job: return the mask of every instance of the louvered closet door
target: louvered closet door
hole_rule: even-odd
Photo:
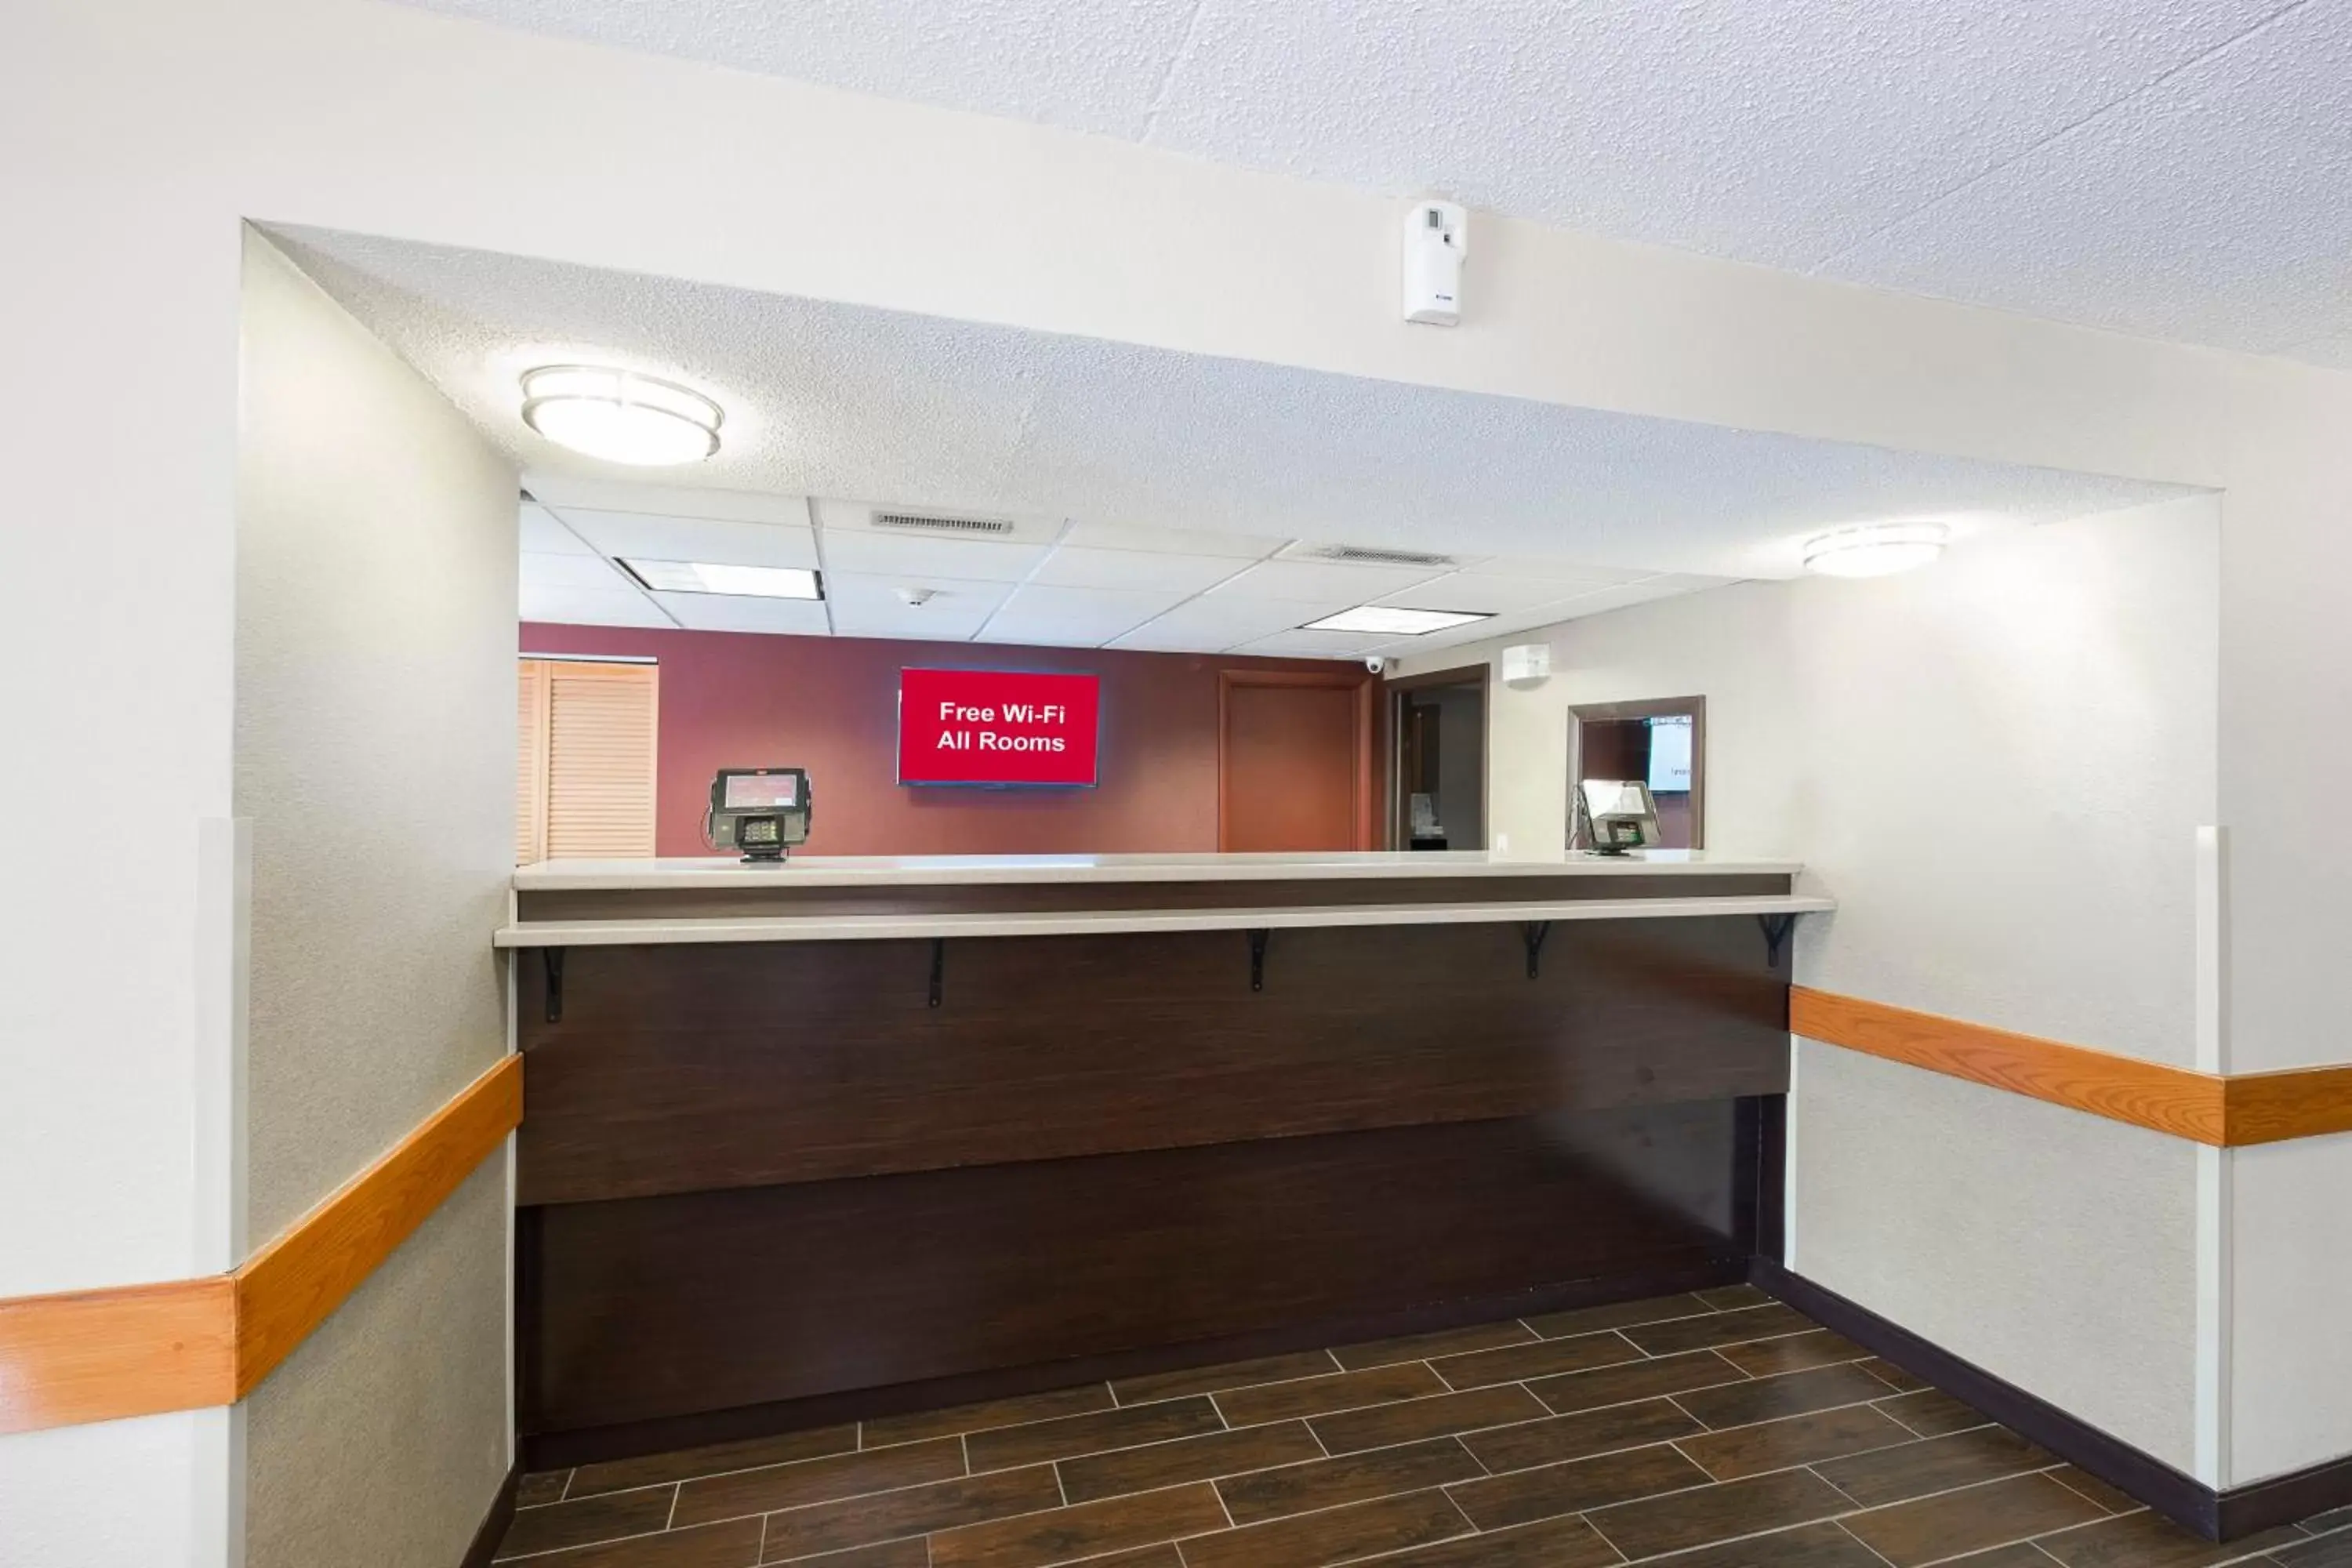
[[[546,858],[549,679],[546,662],[525,658],[519,666],[518,733],[516,791],[516,863],[527,865]]]
[[[655,805],[658,668],[648,665],[608,665],[547,661],[549,706],[545,849],[552,858],[651,857],[655,852]]]

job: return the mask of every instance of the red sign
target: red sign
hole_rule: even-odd
[[[1098,678],[1093,675],[1032,673],[976,669],[905,669],[901,670],[898,774],[900,784],[1093,785],[1097,774]]]

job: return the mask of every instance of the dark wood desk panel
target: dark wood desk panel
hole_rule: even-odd
[[[940,1005],[928,1005],[932,943],[900,941],[572,949],[566,955],[562,1021],[544,1020],[542,960],[522,957],[521,1040],[531,1059],[519,1168],[523,1204],[571,1203],[1589,1109],[1779,1094],[1787,1087],[1786,953],[1773,965],[1755,917],[1558,922],[1530,980],[1522,926],[1512,924],[1287,929],[1271,933],[1261,991],[1253,992],[1246,931],[957,940],[945,945]]]
[[[887,1404],[893,1386],[1276,1331],[1300,1345],[1320,1344],[1332,1325],[1596,1282],[1638,1292],[1652,1281],[1738,1278],[1748,1249],[1753,1147],[1742,1131],[1750,1108],[1723,1100],[1363,1131],[526,1210],[521,1242],[523,1429],[542,1436],[863,1390]],[[1033,1387],[1057,1381],[1050,1367],[1030,1377]]]

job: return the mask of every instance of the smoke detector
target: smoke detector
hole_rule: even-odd
[[[895,590],[896,596],[908,607],[920,607],[937,595],[937,590],[928,587],[902,586]]]

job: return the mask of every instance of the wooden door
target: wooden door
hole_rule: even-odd
[[[1370,683],[1360,677],[1338,673],[1224,671],[1221,676],[1219,849],[1229,852],[1349,850],[1372,847]]]

